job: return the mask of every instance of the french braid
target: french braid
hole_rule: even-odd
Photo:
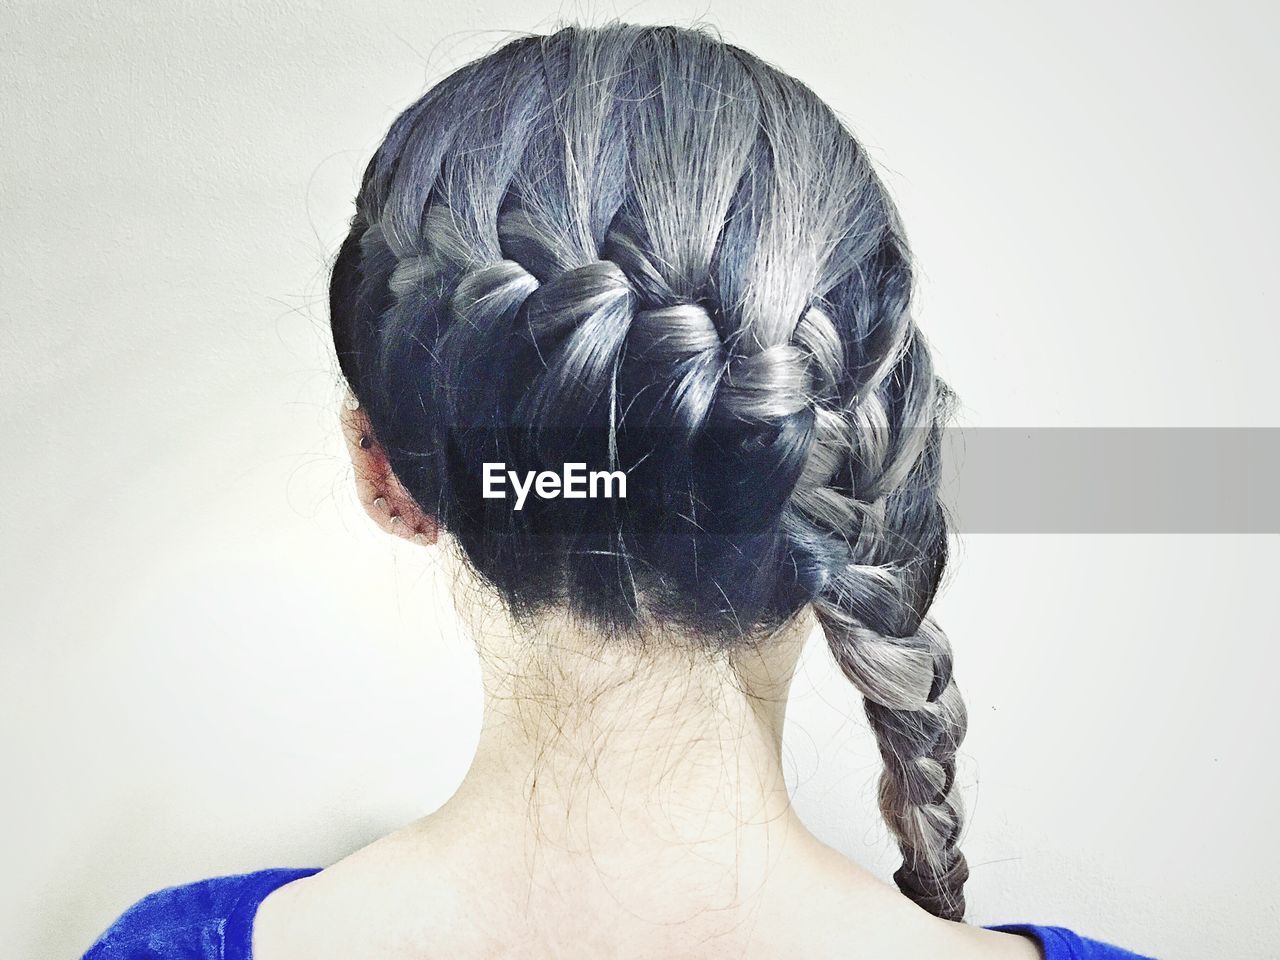
[[[712,644],[755,638],[812,605],[839,668],[860,691],[883,758],[880,807],[904,857],[894,879],[905,894],[938,917],[963,918],[966,865],[958,844],[963,819],[954,770],[966,722],[945,636],[927,615],[946,560],[947,528],[937,494],[940,434],[949,398],[910,315],[911,262],[897,213],[859,145],[811,90],[739,49],[693,30],[617,25],[516,40],[448,77],[399,117],[366,171],[351,231],[333,268],[330,308],[339,360],[404,486],[457,539],[470,563],[520,614],[557,604],[614,629],[668,621],[687,625]],[[527,471],[573,461],[627,471],[626,502],[540,501],[519,512],[478,496],[480,466],[489,460]]]

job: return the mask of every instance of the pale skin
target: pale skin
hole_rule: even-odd
[[[813,836],[795,815],[783,779],[781,739],[790,680],[812,621],[805,615],[731,661],[699,653],[682,637],[655,638],[645,651],[594,635],[559,616],[516,627],[452,557],[451,545],[397,481],[360,408],[341,413],[360,500],[379,527],[437,552],[458,574],[455,605],[478,639],[485,696],[484,721],[474,762],[456,793],[442,808],[359,850],[315,876],[284,885],[265,900],[254,923],[254,960],[675,960],[852,960],[1037,960],[1040,949],[1030,939],[936,919],[898,892]]]

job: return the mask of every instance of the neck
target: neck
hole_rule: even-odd
[[[659,874],[687,891],[692,885],[712,896],[739,889],[739,880],[773,869],[784,854],[815,842],[800,825],[790,806],[781,760],[781,738],[790,679],[810,622],[805,618],[748,650],[714,654],[681,643],[650,639],[643,644],[576,631],[563,621],[545,620],[522,629],[478,628],[486,705],[481,735],[473,765],[453,799],[429,819],[440,824],[469,823],[491,843],[520,845],[516,861],[534,864],[559,887],[588,875],[596,886],[603,875],[624,886],[632,878],[651,887]]]
[[[356,852],[322,873],[313,894],[293,883],[294,905],[279,895],[261,927],[304,933],[320,945],[306,956],[354,956],[376,942],[378,956],[402,956],[439,955],[525,958],[550,956],[703,957],[849,956],[854,945],[866,956],[976,956],[968,927],[934,920],[904,897],[813,837],[794,816],[784,782],[780,750],[787,692],[810,622],[804,617],[758,644],[730,655],[693,651],[690,645],[650,637],[644,644],[590,635],[550,620],[516,631],[497,618],[471,627],[480,649],[486,707],[474,763],[453,797],[436,812]],[[981,955],[1029,958],[1034,951],[1023,941],[1016,950]],[[334,911],[349,896],[359,909]],[[360,919],[344,927],[346,914]]]
[[[907,942],[919,956],[974,956],[954,949],[967,928],[940,922],[812,836],[794,815],[784,783],[781,748],[786,696],[810,622],[805,617],[734,655],[693,652],[691,645],[649,637],[644,644],[590,635],[550,620],[516,631],[499,618],[471,628],[480,648],[486,707],[474,763],[453,797],[435,813],[364,848],[325,871],[311,908],[305,896],[294,912],[320,931],[333,929],[317,919],[349,890],[359,903],[360,923],[325,940],[326,955],[346,955],[344,935],[367,948],[370,930],[399,944],[378,955],[403,956],[405,929],[438,951],[445,935],[455,956],[847,956],[855,943],[869,955],[898,956]],[[483,916],[483,923],[454,924],[462,916]]]

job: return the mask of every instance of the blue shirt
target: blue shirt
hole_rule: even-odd
[[[315,868],[277,869],[210,879],[160,890],[141,899],[114,922],[84,956],[83,960],[251,960],[252,923],[259,904],[274,890],[288,882],[320,872]],[[1028,935],[1041,944],[1045,960],[1153,960],[1101,942],[1086,939],[1060,927],[1015,924],[989,928]]]

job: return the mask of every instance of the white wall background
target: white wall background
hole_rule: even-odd
[[[501,0],[279,0],[275,2],[7,2],[0,10],[0,421],[2,425],[0,746],[3,750],[0,956],[38,960],[74,957],[129,902],[159,886],[272,865],[322,865],[445,800],[467,766],[479,715],[475,667],[419,555],[376,534],[357,511],[335,426],[336,377],[325,336],[324,267],[340,240],[362,166],[393,117],[433,79],[517,30],[546,29],[560,19],[703,20],[805,80],[840,110],[882,164],[921,259],[920,316],[972,425],[1280,425],[1273,380],[1280,347],[1275,301],[1277,198],[1275,11],[1257,3],[766,3],[750,0],[579,5]],[[1276,538],[1261,536],[969,536],[938,612],[953,639],[973,721],[966,747],[973,920],[1057,922],[1164,957],[1274,958],[1279,937],[1275,810]],[[855,697],[815,643],[798,686],[787,742],[800,810],[821,836],[887,876],[894,856],[872,802],[877,760]]]

